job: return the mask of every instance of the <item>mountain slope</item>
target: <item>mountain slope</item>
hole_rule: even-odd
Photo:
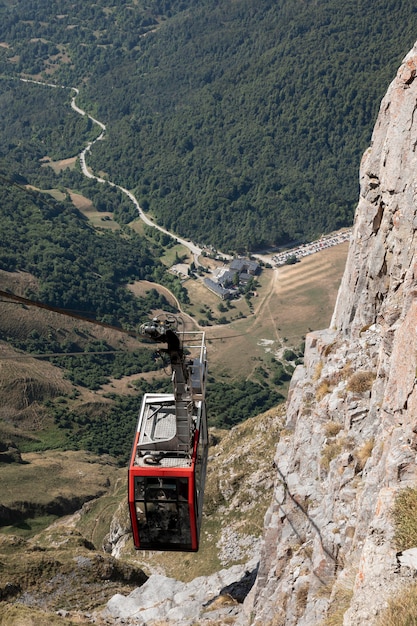
[[[117,467],[108,456],[97,457],[84,452],[51,451],[46,454],[23,454],[22,459],[26,464],[21,475],[21,486],[19,491],[19,472],[6,468],[2,482],[10,502],[20,497],[30,499],[31,482],[26,479],[31,473],[47,491],[42,496],[45,514],[61,516],[44,528],[28,519],[26,524],[16,524],[0,536],[0,623],[16,626],[29,619],[27,609],[31,609],[34,626],[45,626],[53,622],[54,611],[62,611],[69,624],[118,623],[102,608],[114,594],[128,594],[140,586],[148,576],[164,574],[188,583],[195,576],[214,577],[220,569],[235,567],[239,577],[244,574],[244,563],[259,556],[262,517],[267,507],[272,487],[273,468],[270,462],[274,441],[279,438],[282,427],[282,409],[276,409],[249,420],[230,431],[211,432],[210,465],[208,474],[201,548],[197,554],[135,552],[133,548],[126,499],[126,470]],[[78,483],[77,493],[87,501],[83,507],[71,515],[62,515],[58,505],[70,507],[71,484],[75,479]],[[49,466],[49,480],[45,482],[44,468]],[[268,445],[263,445],[266,431],[269,435]],[[158,589],[153,589],[153,596],[157,597]],[[39,500],[38,493],[32,500]]]
[[[417,49],[416,45],[405,59],[382,102],[370,145],[361,163],[361,188],[351,245],[331,329],[306,336],[305,365],[294,372],[285,423],[291,434],[278,445],[274,459],[278,469],[274,499],[266,517],[265,542],[254,600],[252,625],[265,624],[274,619],[283,625],[344,624],[351,626],[393,624],[399,626],[416,621],[413,581],[417,567],[414,557],[417,536],[409,519],[415,517],[416,471],[416,368],[417,364],[416,323],[416,203],[416,143]],[[386,607],[401,593],[401,603],[391,610]]]
[[[243,250],[300,239],[306,239],[351,223],[357,192],[357,164],[367,144],[382,91],[400,61],[400,56],[414,41],[413,28],[404,33],[404,25],[414,23],[414,9],[411,5],[362,4],[359,11],[353,2],[260,2],[217,3],[192,9],[168,21],[141,42],[130,63],[107,70],[105,83],[100,76],[92,76],[84,96],[98,105],[100,114],[109,122],[109,138],[91,155],[94,167],[138,190],[140,199],[165,226],[198,241],[206,241],[222,249]]]

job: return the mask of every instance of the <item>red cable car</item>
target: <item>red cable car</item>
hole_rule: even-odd
[[[172,394],[146,393],[143,398],[128,473],[128,499],[134,544],[137,549],[152,550],[198,551],[208,450],[207,420],[204,400],[207,365],[203,332],[178,332],[172,330],[173,320],[163,323],[154,320],[153,324],[143,326],[140,333],[159,342],[167,342],[168,348],[164,350],[170,357],[174,390]]]

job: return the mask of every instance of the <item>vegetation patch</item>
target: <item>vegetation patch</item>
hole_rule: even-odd
[[[308,596],[309,592],[309,584],[304,584],[297,589],[296,596],[296,602],[297,614],[300,618],[303,614],[307,605]]]
[[[330,463],[333,459],[337,457],[343,450],[344,445],[340,439],[335,441],[331,441],[326,444],[322,451],[321,456],[321,467],[326,470],[329,469]]]
[[[407,487],[406,489],[399,491],[396,497],[392,512],[392,517],[395,530],[395,544],[398,551],[406,550],[417,545],[417,518],[416,514],[417,506],[417,488]]]
[[[353,595],[353,583],[352,587],[340,586],[336,589],[326,617],[320,624],[320,626],[343,626],[345,613],[348,609]]]
[[[353,373],[349,379],[347,385],[347,391],[355,393],[364,393],[371,390],[374,381],[376,377],[376,373],[373,371],[358,371]]]
[[[24,463],[19,465],[18,470],[11,464],[2,464],[2,481],[3,489],[2,506],[10,511],[10,515],[2,514],[3,526],[8,519],[19,521],[28,517],[51,514],[56,515],[68,514],[80,508],[83,502],[106,492],[117,471],[117,465],[109,455],[99,458],[82,451],[55,451],[51,450],[40,453],[29,453],[21,455]],[[34,485],[42,485],[42,489],[34,490]],[[74,493],[74,483],[78,484],[77,489]]]
[[[207,410],[210,425],[220,427],[230,427],[244,421],[249,417],[252,417],[264,410],[275,406],[284,400],[284,396],[278,392],[270,389],[268,386],[249,381],[236,381],[231,384],[225,382],[217,383],[210,379],[207,391]]]
[[[313,381],[317,381],[320,379],[323,368],[323,361],[320,360],[316,365],[314,371],[312,378]]]
[[[34,610],[34,621],[18,621],[28,616],[23,605],[14,602],[14,608],[22,607],[22,612],[14,611],[9,604],[0,603],[0,616],[16,616],[16,622],[0,620],[1,623],[26,624],[45,626],[55,623],[54,619],[45,619],[46,614],[38,610],[39,606],[46,607],[53,612],[60,610],[68,613],[68,624],[84,623],[77,611],[91,611],[103,605],[116,593],[128,593],[145,582],[147,577],[139,568],[116,560],[110,556],[97,553],[91,545],[73,528],[66,527],[66,538],[60,537],[61,541],[57,543],[53,542],[45,547],[41,547],[28,541],[18,543],[12,538],[1,538],[0,549],[2,560],[8,555],[8,559],[1,571],[0,592],[4,599],[11,600],[23,593],[27,593],[29,608]],[[10,549],[13,543],[13,553]]]
[[[389,599],[388,604],[388,608],[382,611],[375,623],[378,626],[414,626],[417,622],[417,585],[415,584],[404,589],[397,595]]]
[[[320,402],[326,395],[330,393],[331,389],[332,388],[329,380],[327,379],[323,379],[319,384],[316,389],[316,398],[317,402]]]
[[[335,437],[340,431],[343,427],[340,423],[332,421],[328,421],[324,426],[324,432],[326,437]]]
[[[371,457],[374,446],[374,439],[372,438],[367,441],[358,449],[353,453],[356,461],[356,467],[357,471],[362,471],[367,461]]]
[[[75,626],[80,623],[77,618],[75,620],[70,617],[66,617],[59,615],[33,607],[28,607],[21,604],[10,604],[2,603],[0,606],[0,623],[3,624],[15,625],[24,624],[28,626]]]

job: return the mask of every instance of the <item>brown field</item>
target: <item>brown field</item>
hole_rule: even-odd
[[[56,499],[63,498],[70,500],[74,494],[74,483],[77,482],[77,495],[84,499],[95,497],[106,491],[109,483],[119,472],[117,466],[110,458],[99,457],[84,451],[73,451],[47,450],[40,454],[35,452],[22,455],[23,463],[17,467],[20,471],[16,472],[16,465],[12,463],[2,465],[2,505],[7,506],[12,506],[18,501],[31,502],[35,499],[37,503],[46,504]],[[37,491],[35,496],[33,490],[35,484],[42,485],[42,490]]]
[[[59,201],[63,201],[66,197],[66,194],[60,190],[55,188],[56,189],[40,189],[32,185],[26,185],[25,187],[28,189],[39,191],[43,193],[49,194],[51,196],[55,199]]]
[[[298,340],[310,330],[325,328],[329,325],[342,275],[344,270],[348,248],[347,242],[305,258],[299,263],[293,266],[286,266],[277,270],[277,277],[274,293],[268,301],[268,306],[275,329],[280,331],[280,337],[287,337],[289,341]]]
[[[75,207],[86,217],[87,217],[94,227],[99,228],[104,228],[114,230],[120,229],[119,224],[113,220],[112,214],[108,212],[98,212],[95,208],[91,200],[82,195],[69,190],[71,200]]]
[[[109,393],[114,393],[122,395],[134,395],[138,393],[134,383],[140,379],[143,380],[152,381],[161,379],[165,379],[171,374],[165,370],[161,370],[156,372],[145,372],[123,377],[119,379],[114,379],[110,382],[101,386],[100,390],[95,393],[99,396],[104,396]]]
[[[191,304],[184,307],[189,314],[197,320],[204,317],[200,310],[204,306],[209,307],[213,312],[215,316],[219,316],[218,307],[220,300],[217,296],[208,290],[200,280],[189,279],[183,283],[188,292],[191,302]]]
[[[176,263],[176,257],[183,258],[185,262],[191,262],[192,256],[187,248],[181,244],[177,244],[166,250],[164,255],[160,257],[161,262],[167,267],[170,267]]]
[[[76,162],[78,157],[75,156],[70,158],[58,161],[52,161],[48,159],[50,158],[45,158],[44,166],[49,166],[53,169],[56,174],[67,168],[71,169],[75,169]]]
[[[253,307],[253,314],[249,313],[247,303],[242,300],[242,306],[246,308],[246,317],[225,326],[210,327],[206,329],[210,359],[210,367],[220,371],[227,377],[249,377],[253,368],[259,365],[260,361],[268,362],[272,356],[284,347],[298,347],[307,332],[328,327],[334,306],[347,255],[348,244],[344,243],[305,258],[298,264],[277,269],[264,270],[260,279],[261,284],[257,297],[252,299]]]
[[[343,243],[305,258],[299,264],[273,269],[264,269],[259,279],[260,286],[250,308],[244,298],[233,302],[233,309],[223,314],[218,311],[220,299],[204,287],[202,281],[189,279],[183,283],[188,291],[192,304],[184,306],[182,313],[187,331],[198,328],[198,320],[205,317],[201,312],[206,306],[212,310],[214,319],[224,315],[231,323],[200,328],[205,331],[208,345],[210,370],[229,378],[250,377],[252,372],[261,362],[268,363],[272,357],[287,347],[299,347],[305,336],[309,331],[328,327],[331,318],[346,260],[349,243]],[[140,281],[129,287],[138,297],[153,287],[168,297],[169,292],[165,287],[144,281]],[[171,293],[169,300],[178,307],[176,300]]]
[[[163,286],[146,280],[136,281],[135,283],[128,285],[129,290],[137,297],[142,297],[146,295],[146,293],[153,289],[164,295],[168,302],[173,306],[179,308],[179,303],[176,297],[172,293],[169,289]]]
[[[95,211],[92,201],[80,194],[73,192],[69,190],[69,194],[72,202],[77,209],[85,213],[88,218],[89,213],[92,212],[94,213]]]
[[[95,228],[103,229],[120,230],[120,225],[114,221],[112,213],[108,212],[100,212],[96,210],[91,200],[80,194],[68,189],[66,189],[74,206],[86,217],[87,217]],[[35,187],[28,185],[27,188],[47,193],[59,201],[66,199],[66,193],[58,189],[47,189],[41,190]],[[49,162],[46,164],[53,166],[56,171],[59,171],[59,166],[62,169],[70,165],[63,165],[73,159],[68,159],[68,160],[55,163]]]

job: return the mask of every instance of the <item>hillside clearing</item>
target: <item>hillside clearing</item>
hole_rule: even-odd
[[[250,361],[267,361],[284,346],[299,346],[307,332],[328,327],[334,306],[348,251],[348,244],[344,243],[305,258],[299,264],[273,269],[265,269],[260,278],[261,286],[258,291],[258,297],[252,299],[254,312],[243,319],[237,320],[227,325],[206,328],[210,358],[210,368],[234,379],[247,376]]]

